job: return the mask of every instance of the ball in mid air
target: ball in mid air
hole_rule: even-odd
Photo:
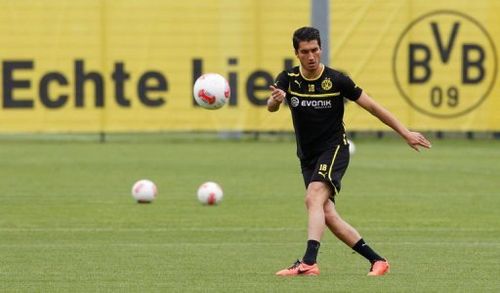
[[[226,104],[229,99],[230,95],[230,88],[228,83],[226,79],[222,76],[216,73],[207,73],[199,77],[196,81],[193,88],[193,93],[195,100],[197,104],[206,109],[214,110],[222,107]]]

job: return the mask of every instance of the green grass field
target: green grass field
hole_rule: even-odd
[[[282,278],[274,276],[275,271],[289,265],[303,254],[306,238],[306,216],[303,201],[304,192],[293,141],[191,141],[158,139],[144,142],[136,140],[101,143],[80,141],[0,141],[0,291],[70,292],[115,291],[154,292],[288,292],[311,291],[336,292],[500,292],[500,141],[486,140],[473,141],[455,140],[434,141],[432,150],[419,153],[413,151],[400,140],[393,139],[356,141],[357,152],[352,158],[337,205],[340,214],[361,232],[367,242],[391,261],[391,274],[380,278],[365,277],[370,265],[330,234],[325,234],[319,256],[321,275],[317,277]],[[158,183],[159,197],[152,205],[135,204],[129,193],[134,180],[148,178]],[[225,196],[219,207],[200,206],[195,194],[198,185],[207,180],[217,181],[224,187]]]

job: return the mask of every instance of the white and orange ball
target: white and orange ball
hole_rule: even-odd
[[[224,77],[219,74],[215,73],[207,73],[199,77],[196,81],[193,88],[193,94],[197,104],[206,109],[214,110],[223,107],[228,101],[230,97],[230,89],[229,85],[227,81]]]
[[[156,185],[150,180],[146,179],[142,179],[134,183],[134,184],[131,191],[132,195],[137,202],[140,203],[151,203],[157,197],[157,193],[158,191]]]
[[[208,181],[204,183],[198,188],[197,193],[198,200],[203,204],[208,205],[215,205],[219,203],[222,199],[223,197],[223,191],[222,189],[217,183]]]

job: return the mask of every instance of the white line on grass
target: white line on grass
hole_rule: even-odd
[[[12,228],[0,228],[0,233],[35,232],[90,232],[88,233],[97,232],[269,232],[306,231],[306,228],[276,227],[189,227],[170,227],[148,228],[127,228],[122,227],[118,228],[108,227],[51,227],[14,227]],[[471,228],[449,227],[410,227],[406,228],[384,227],[380,227],[376,228],[366,228],[360,229],[361,231],[400,232],[500,232],[500,228]]]
[[[181,242],[161,243],[111,243],[105,244],[105,246],[122,247],[179,247],[180,244],[183,247],[187,246],[206,247],[237,246],[291,246],[302,245],[304,242],[283,242],[279,243],[273,242],[229,242],[211,243],[185,242],[179,241]],[[377,245],[402,246],[433,246],[456,247],[500,247],[500,242],[477,242],[455,241],[439,241],[433,242],[425,241],[419,242],[406,241],[402,242],[377,242]],[[27,243],[19,244],[0,244],[0,248],[101,248],[103,244],[83,244],[80,242],[76,243],[35,243],[31,244]]]

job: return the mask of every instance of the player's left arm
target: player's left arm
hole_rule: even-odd
[[[361,95],[355,102],[360,106],[376,117],[384,123],[393,129],[405,139],[408,145],[417,151],[419,151],[419,146],[426,148],[431,148],[431,144],[421,133],[408,130],[393,114],[379,104],[373,99],[364,91],[362,91]]]

